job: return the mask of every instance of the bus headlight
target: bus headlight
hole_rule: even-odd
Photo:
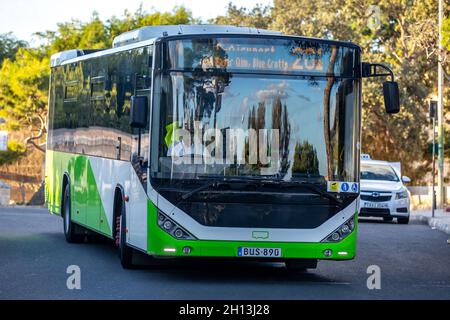
[[[341,241],[353,232],[355,225],[354,217],[352,217],[352,218],[348,220],[324,239],[320,242],[337,242]]]
[[[406,190],[396,193],[396,200],[408,198],[409,195],[408,194],[407,190]]]
[[[157,220],[158,222],[158,226],[164,231],[173,237],[180,240],[196,240],[196,238],[189,233],[160,211],[158,211],[158,216]]]

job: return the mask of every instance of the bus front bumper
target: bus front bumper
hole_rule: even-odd
[[[354,258],[356,253],[356,245],[357,227],[353,232],[340,242],[334,243],[297,243],[254,241],[245,242],[237,241],[220,241],[198,240],[177,240],[156,227],[153,231],[149,233],[148,254],[157,257],[217,257],[240,258],[238,254],[238,249],[242,247],[253,248],[281,248],[281,256],[276,259],[282,260],[287,259],[309,259],[332,260],[350,260]],[[331,256],[329,251],[325,254],[326,250],[331,250]],[[189,247],[189,250],[184,249]]]

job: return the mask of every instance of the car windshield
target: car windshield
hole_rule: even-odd
[[[398,182],[399,178],[392,167],[388,165],[370,164],[366,164],[362,163],[361,166],[361,177],[360,175],[361,180],[368,180],[387,181]]]
[[[320,44],[302,44],[295,50],[295,44],[266,39],[260,43],[253,41],[252,48],[243,46],[244,41],[234,44],[227,40],[203,41],[193,39],[169,43],[171,61],[155,83],[155,103],[161,107],[153,109],[152,155],[158,155],[151,162],[151,175],[152,179],[191,180],[207,176],[214,177],[226,176],[280,179],[284,181],[305,181],[324,184],[327,180],[338,181],[358,181],[357,150],[359,114],[359,96],[360,80],[347,74],[347,63],[353,66],[352,49]],[[210,53],[218,54],[218,47],[225,48],[226,59],[206,56]],[[271,51],[277,64],[268,71]],[[246,50],[241,57],[229,48],[234,45],[237,50]],[[303,53],[303,60],[296,61],[293,51]],[[309,76],[298,76],[302,68],[307,73],[307,67],[311,71]],[[256,50],[259,56],[253,60],[248,50]],[[284,53],[286,65],[282,67]],[[196,57],[201,52],[202,58]],[[300,64],[294,68],[293,63]]]

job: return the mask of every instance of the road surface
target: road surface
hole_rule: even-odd
[[[115,248],[107,241],[78,244],[69,244],[65,242],[60,218],[49,214],[44,208],[0,208],[0,299],[274,299],[278,300],[299,299],[450,299],[450,246],[447,242],[448,235],[416,222],[408,225],[370,221],[360,222],[358,252],[356,260],[345,262],[320,261],[317,269],[306,273],[288,272],[281,263],[253,263],[197,260],[193,261],[163,261],[159,266],[148,266],[145,257],[140,257],[140,267],[135,270],[124,270],[120,265]],[[69,265],[79,266],[81,273],[80,290],[69,290],[66,283],[69,276],[66,272]],[[381,289],[367,289],[368,266],[379,266],[381,273]]]

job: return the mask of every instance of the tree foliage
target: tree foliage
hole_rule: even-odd
[[[24,145],[16,141],[12,140],[8,141],[7,150],[5,151],[0,151],[0,165],[5,165],[13,163],[15,161],[26,153],[26,149]]]
[[[78,20],[58,24],[56,31],[47,31],[36,34],[44,40],[40,48],[27,48],[25,42],[16,40],[11,34],[0,35],[0,58],[4,59],[0,69],[0,118],[6,119],[6,123],[0,127],[10,130],[21,130],[29,132],[30,136],[22,142],[13,141],[7,151],[0,154],[0,163],[5,163],[24,155],[24,146],[44,150],[42,145],[45,141],[46,116],[48,107],[49,63],[50,55],[60,51],[77,48],[84,49],[98,49],[111,47],[113,38],[121,33],[144,26],[153,25],[180,24],[190,24],[198,21],[192,17],[191,12],[183,7],[175,7],[172,12],[153,12],[149,13],[143,10],[142,6],[134,13],[126,11],[122,17],[113,17],[103,22],[95,11],[89,22],[82,22]]]
[[[273,7],[257,6],[253,8],[238,7],[230,3],[225,14],[208,21],[217,24],[241,25],[278,30],[288,34],[352,41],[362,46],[364,61],[387,63],[393,68],[401,89],[402,112],[394,116],[386,115],[383,108],[382,80],[364,80],[363,91],[363,106],[362,151],[369,153],[375,158],[402,161],[405,173],[416,179],[417,184],[424,177],[430,162],[427,146],[429,139],[429,124],[427,120],[427,99],[436,94],[437,62],[438,57],[437,0],[315,0],[274,0]],[[56,31],[46,31],[37,34],[44,40],[44,45],[39,49],[22,48],[26,45],[9,34],[0,36],[0,59],[5,59],[0,70],[0,117],[6,117],[9,129],[29,129],[33,134],[27,141],[29,145],[38,145],[42,128],[42,122],[47,110],[48,61],[51,54],[59,51],[76,48],[86,49],[107,48],[118,34],[147,25],[182,24],[199,23],[185,7],[177,7],[171,12],[145,12],[141,7],[134,13],[127,11],[120,17],[113,17],[103,22],[95,11],[88,23],[75,20],[59,24]],[[443,27],[446,70],[449,74],[450,29],[449,5],[444,8],[446,19]],[[448,107],[445,111],[450,121]]]
[[[111,47],[113,39],[118,35],[125,32],[145,26],[158,25],[185,24],[189,24],[199,22],[192,17],[192,13],[184,7],[175,7],[172,12],[154,12],[148,13],[141,7],[134,13],[126,11],[122,17],[118,17],[114,16],[104,21],[100,19],[97,12],[94,12],[89,22],[84,22],[77,20],[58,24],[57,31],[48,31],[36,33],[45,41],[45,51],[51,54],[57,52],[74,48],[87,49],[98,49]]]
[[[6,33],[4,34],[0,34],[0,66],[4,59],[11,59],[11,60],[15,58],[16,54],[20,48],[24,48],[28,45],[26,41],[16,39],[12,34],[13,33]]]
[[[224,25],[231,25],[252,27],[264,29],[268,29],[272,21],[271,8],[267,6],[256,5],[253,9],[249,9],[242,7],[238,8],[235,4],[234,6],[230,1],[227,8],[226,15],[217,17],[211,20],[210,23]]]
[[[44,150],[39,145],[45,137],[45,120],[47,112],[47,108],[49,76],[49,59],[40,49],[21,49],[16,53],[15,60],[5,59],[0,70],[0,117],[6,119],[5,127],[10,130],[19,130],[23,129],[33,134],[26,139],[25,143]]]

